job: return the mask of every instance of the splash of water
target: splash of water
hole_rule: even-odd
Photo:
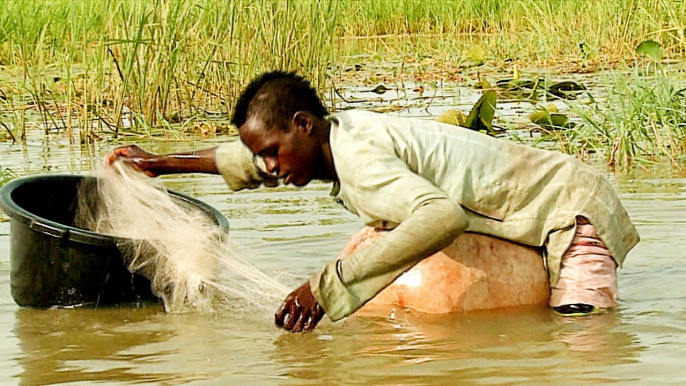
[[[287,295],[288,291],[284,285],[266,275],[234,252],[225,229],[215,224],[210,216],[202,210],[170,195],[159,180],[150,178],[117,160],[111,167],[102,168],[95,173],[97,178],[97,191],[80,191],[75,222],[77,226],[99,233],[118,237],[125,240],[119,244],[123,257],[130,271],[141,274],[151,280],[153,293],[163,300],[166,312],[185,312],[190,311],[211,312],[220,307],[270,309]]]

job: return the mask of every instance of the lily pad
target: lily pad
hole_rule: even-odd
[[[384,94],[388,89],[386,86],[382,85],[378,85],[378,86],[371,90],[371,92],[373,92],[377,94]]]
[[[503,79],[496,82],[496,86],[503,89],[512,91],[516,90],[520,90],[524,89],[531,90],[535,88],[543,88],[543,83],[542,79],[537,80],[519,79]]]
[[[664,50],[660,43],[653,40],[648,40],[639,44],[636,49],[636,54],[643,56],[648,56],[657,61],[661,60],[664,54]]]
[[[437,123],[438,122],[460,126],[464,126],[465,121],[467,120],[467,116],[459,110],[455,109],[451,109],[444,112],[438,117],[436,119]]]
[[[548,87],[548,92],[553,95],[563,99],[576,99],[576,96],[580,93],[587,90],[586,87],[581,84],[571,81],[564,81],[562,82],[556,83]]]
[[[469,116],[455,109],[447,110],[438,117],[435,121],[464,127],[476,131],[483,132],[494,136],[498,131],[494,129],[492,124],[494,117],[497,97],[495,92],[491,90],[484,93],[471,110]]]
[[[573,122],[570,122],[568,117],[566,115],[556,112],[557,108],[550,112],[546,107],[533,112],[529,115],[529,119],[534,123],[538,125],[543,129],[547,131],[561,130],[570,128],[574,126]]]
[[[477,102],[466,119],[463,126],[478,131],[484,131],[492,135],[497,134],[493,128],[492,123],[494,118],[497,99],[495,91],[486,91]]]

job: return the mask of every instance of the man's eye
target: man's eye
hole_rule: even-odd
[[[269,148],[271,149],[262,150],[264,151],[260,152],[259,156],[263,158],[273,157],[274,153],[273,149]]]

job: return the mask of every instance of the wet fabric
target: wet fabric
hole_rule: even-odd
[[[616,270],[617,266],[610,252],[598,235],[594,226],[587,220],[580,217],[577,221],[577,226],[572,244],[562,258],[559,281],[551,290],[550,306],[555,307],[565,305],[581,303],[603,308],[611,308],[617,305],[617,283]]]
[[[572,242],[576,227],[575,218],[580,215],[589,219],[596,227],[597,233],[620,266],[628,252],[639,240],[638,234],[610,184],[600,173],[576,159],[558,152],[542,150],[494,138],[459,127],[427,120],[393,117],[369,112],[349,110],[331,116],[330,146],[339,180],[334,185],[334,197],[368,226],[394,230],[380,244],[361,249],[343,261],[334,260],[310,279],[314,295],[333,321],[351,314],[404,271],[433,252],[455,235],[440,235],[448,229],[453,232],[459,224],[466,224],[465,231],[494,236],[533,247],[543,247],[552,287],[557,284],[562,257]],[[274,179],[253,166],[256,159],[239,143],[221,145],[217,152],[217,168],[234,190],[255,187],[261,180],[274,184]],[[456,217],[447,220],[446,213]]]

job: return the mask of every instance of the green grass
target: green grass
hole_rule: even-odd
[[[57,0],[52,2],[36,1],[3,2],[0,8],[0,66],[19,70],[14,79],[3,79],[7,95],[13,92],[23,97],[3,104],[5,109],[20,110],[27,106],[39,110],[45,127],[63,127],[70,132],[80,124],[87,129],[80,130],[82,142],[97,138],[101,131],[116,132],[125,127],[141,128],[158,127],[213,113],[227,114],[240,89],[256,74],[273,69],[298,70],[308,75],[317,87],[323,84],[327,66],[331,61],[337,2],[278,1],[258,3],[249,0],[219,1],[200,0],[188,1],[106,1],[89,2]],[[61,99],[64,103],[58,106],[53,103]]]
[[[672,74],[666,69],[658,66],[658,68],[636,69],[628,75],[614,75],[609,83],[613,85],[608,92],[607,99],[590,105],[574,103],[569,104],[572,110],[580,119],[580,123],[573,128],[553,133],[548,136],[558,142],[562,151],[584,157],[590,153],[598,154],[612,166],[626,167],[636,162],[643,163],[655,163],[667,159],[678,168],[685,164],[686,142],[686,77],[682,74]]]
[[[537,67],[564,64],[573,61],[588,65],[609,64],[631,56],[637,44],[649,37],[658,40],[673,54],[682,54],[686,48],[684,33],[686,26],[686,3],[682,1],[658,0],[609,0],[587,1],[531,0],[512,1],[490,0],[442,1],[387,0],[383,1],[343,1],[346,17],[339,18],[338,36],[353,37],[412,35],[432,35],[433,47],[423,44],[427,54],[440,57],[452,63],[469,62],[499,62],[510,60]]]
[[[15,139],[23,139],[29,122],[38,118],[45,133],[61,130],[83,142],[96,141],[104,135],[179,135],[189,127],[208,118],[227,117],[240,90],[259,72],[277,69],[299,71],[311,79],[325,97],[331,95],[331,83],[347,80],[343,68],[363,60],[366,69],[381,63],[391,76],[421,77],[423,73],[441,79],[456,79],[467,69],[485,64],[496,71],[507,71],[514,66],[534,68],[554,67],[570,72],[634,65],[636,44],[651,38],[663,44],[667,58],[683,58],[686,48],[686,2],[675,0],[513,0],[278,0],[274,1],[228,0],[129,1],[21,0],[2,2],[0,12],[0,118]],[[570,146],[569,153],[592,149],[607,156],[612,164],[661,155],[675,158],[682,149],[683,97],[671,75],[659,71],[656,76],[637,73],[625,84],[620,78],[609,100],[594,110],[577,109],[584,123],[560,138],[561,147]]]
[[[2,186],[13,179],[17,178],[17,175],[11,170],[7,168],[2,168],[4,167],[0,166],[0,187]]]

